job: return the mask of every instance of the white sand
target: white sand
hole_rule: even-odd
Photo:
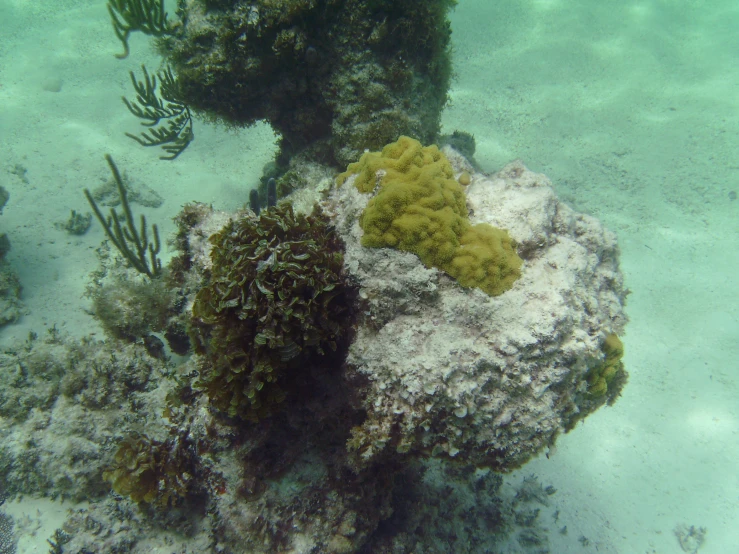
[[[567,525],[568,535],[553,534],[554,552],[682,553],[672,530],[679,524],[705,526],[709,533],[700,554],[739,552],[739,511],[737,393],[739,348],[738,293],[739,200],[729,201],[729,191],[739,192],[737,148],[739,65],[739,7],[727,0],[710,2],[660,0],[625,2],[535,0],[512,2],[462,0],[453,15],[456,73],[451,104],[444,116],[445,131],[460,129],[474,133],[478,143],[477,161],[492,172],[516,157],[552,179],[561,197],[601,219],[620,236],[623,266],[630,289],[625,363],[632,377],[617,405],[601,410],[559,441],[555,455],[532,462],[521,473],[533,473],[558,489],[559,527]],[[144,149],[123,135],[140,129],[119,98],[131,94],[128,70],[158,65],[144,37],[134,36],[127,61],[113,57],[121,49],[111,30],[104,2],[0,0],[0,182],[12,195],[0,220],[0,228],[9,233],[13,249],[9,258],[19,272],[29,313],[21,321],[0,331],[2,342],[55,325],[79,336],[97,329],[82,299],[87,274],[97,266],[94,251],[104,236],[97,222],[87,236],[71,237],[53,227],[73,210],[88,210],[81,189],[96,186],[109,175],[102,155],[110,152],[121,167],[166,197],[164,206],[144,212],[166,235],[174,228],[170,221],[185,201],[197,200],[232,209],[245,202],[271,152],[272,133],[263,126],[234,134],[196,122],[196,142],[175,162],[159,161],[156,148]],[[28,185],[9,172],[17,163],[27,168]],[[43,536],[35,547],[26,540],[22,552],[47,552]],[[53,79],[63,81],[60,92],[45,92],[43,85]]]
[[[729,201],[729,191],[739,191],[738,109],[739,10],[732,2],[622,2],[573,1],[499,2],[462,0],[453,17],[457,78],[444,122],[446,129],[462,128],[478,136],[478,160],[491,171],[512,158],[522,158],[531,169],[548,174],[561,196],[581,210],[597,216],[619,235],[627,285],[633,290],[626,309],[631,318],[624,341],[630,381],[616,405],[596,413],[558,443],[558,451],[548,460],[543,457],[523,468],[559,489],[560,525],[568,525],[568,534],[553,552],[581,552],[660,553],[682,552],[672,531],[679,523],[707,527],[708,535],[700,554],[739,552],[739,511],[737,394],[739,347],[738,294],[739,200]],[[577,539],[583,534],[592,545],[584,550]]]

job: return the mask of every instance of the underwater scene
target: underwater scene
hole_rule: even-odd
[[[0,554],[262,554],[739,554],[739,153],[739,4],[725,0],[507,0],[0,0]]]

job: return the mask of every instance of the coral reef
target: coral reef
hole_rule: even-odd
[[[414,135],[424,142],[432,142],[438,132],[441,110],[445,104],[451,76],[449,12],[456,0],[433,0],[420,3],[414,0],[347,1],[325,0],[257,0],[247,4],[228,0],[189,0],[179,3],[178,18],[157,41],[160,50],[177,75],[182,94],[180,101],[199,111],[229,124],[243,126],[265,119],[281,135],[279,165],[284,166],[296,155],[326,164],[346,164],[358,157],[365,148],[378,149],[402,134]]]
[[[554,511],[554,490],[530,478],[512,488],[500,474],[523,465],[592,411],[616,399],[627,376],[622,364],[625,296],[615,236],[594,219],[573,211],[557,199],[548,180],[515,162],[491,177],[482,174],[453,149],[420,149],[416,153],[439,173],[450,194],[449,206],[466,224],[506,229],[523,263],[514,285],[495,297],[476,287],[464,287],[448,273],[401,249],[363,246],[363,216],[373,197],[349,183],[337,188],[326,167],[295,175],[307,185],[256,216],[251,210],[229,215],[199,203],[184,206],[171,244],[180,252],[155,280],[109,256],[93,278],[93,290],[141,284],[109,319],[107,340],[72,340],[55,331],[5,350],[0,359],[0,489],[11,495],[32,493],[89,501],[89,505],[72,510],[53,542],[65,552],[325,552],[329,554],[376,552],[547,552],[545,514]],[[159,333],[186,352],[185,326],[192,337],[193,355],[165,361]],[[145,322],[134,315],[149,294],[165,298]]]
[[[187,355],[190,345],[186,330],[187,316],[183,315],[184,292],[171,273],[171,268],[164,269],[161,279],[149,279],[130,266],[121,256],[114,255],[109,245],[105,242],[97,251],[100,267],[92,273],[85,294],[92,300],[91,313],[98,321],[107,335],[117,340],[143,343],[151,355],[160,350],[162,355],[167,355],[162,349],[164,339],[172,352],[181,355]]]
[[[340,186],[333,195],[338,230],[346,245],[345,263],[360,286],[360,296],[368,302],[348,355],[346,378],[361,390],[366,420],[354,429],[347,446],[354,454],[357,468],[392,455],[441,456],[505,471],[517,468],[554,442],[558,434],[605,402],[588,395],[587,372],[602,361],[601,349],[607,336],[621,333],[626,322],[623,306],[626,293],[618,267],[618,250],[615,237],[591,217],[578,214],[557,200],[547,179],[514,162],[490,178],[474,173],[466,192],[472,223],[485,223],[508,230],[525,262],[520,278],[510,290],[494,298],[474,289],[462,289],[439,270],[424,267],[415,256],[393,249],[365,249],[360,221],[370,199],[353,186]],[[462,157],[446,149],[457,173],[471,169]]]
[[[183,514],[177,519],[164,522],[151,510],[142,510],[130,503],[110,496],[86,507],[77,507],[70,509],[68,516],[54,538],[56,543],[61,545],[59,553],[80,553],[111,554],[115,553],[148,554],[155,552],[176,552],[180,554],[200,554],[213,551],[211,545],[209,520],[198,520],[198,525],[194,525],[192,519]]]
[[[470,225],[462,185],[455,180],[451,164],[436,146],[423,147],[419,141],[401,135],[398,141],[385,146],[381,152],[366,152],[358,162],[350,164],[347,170],[336,178],[340,187],[351,175],[357,174],[352,183],[360,192],[374,194],[359,218],[363,232],[361,245],[375,248],[390,247],[416,254],[426,266],[439,268],[454,277],[462,286],[476,287],[493,296],[501,294],[510,288],[520,276],[521,260],[515,252],[515,244],[505,231],[484,223]]]
[[[33,338],[26,343],[6,350],[0,355],[0,432],[4,438],[0,446],[0,489],[9,494],[43,494],[81,500],[98,498],[109,490],[102,478],[102,469],[108,462],[110,444],[135,422],[155,410],[156,414],[147,424],[147,433],[157,435],[164,432],[157,399],[163,390],[176,385],[161,378],[170,371],[165,363],[150,357],[142,346],[111,341],[104,343],[93,339],[71,340],[54,331],[43,338]]]
[[[377,552],[461,552],[478,554],[512,552],[519,554],[540,554],[549,551],[548,530],[541,512],[554,513],[552,496],[556,491],[551,487],[543,487],[534,474],[525,477],[520,484],[503,489],[504,478],[488,469],[443,462],[439,460],[427,460],[412,463],[396,476],[392,516],[382,523],[370,540],[361,550],[362,554]]]
[[[317,210],[310,216],[295,215],[290,204],[263,211],[258,220],[248,213],[234,220],[210,239],[213,244],[209,282],[197,293],[192,310],[194,320],[193,329],[197,351],[206,355],[199,383],[216,407],[232,416],[255,420],[268,415],[285,399],[289,391],[310,386],[310,365],[325,365],[327,354],[339,352],[346,338],[351,310],[350,291],[343,274],[343,246],[328,225],[326,218]]]

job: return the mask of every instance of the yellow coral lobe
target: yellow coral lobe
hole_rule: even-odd
[[[390,247],[416,254],[427,267],[435,267],[447,272],[465,287],[476,287],[491,295],[498,295],[508,290],[519,276],[522,261],[515,252],[515,244],[506,231],[484,224],[472,226],[469,220],[463,186],[455,179],[451,163],[435,145],[423,147],[419,141],[403,136],[398,141],[385,146],[381,152],[366,152],[357,163],[349,164],[347,171],[336,177],[339,187],[352,175],[356,175],[354,184],[360,192],[373,194],[360,218],[360,224],[363,230],[362,245],[366,247]]]
[[[607,384],[604,378],[600,378],[591,383],[588,391],[590,395],[594,397],[606,395],[607,391]]]
[[[350,176],[357,174],[354,184],[360,192],[367,193],[372,192],[377,185],[395,179],[402,174],[406,179],[416,177],[419,171],[430,166],[434,166],[434,171],[440,171],[448,178],[453,178],[453,169],[446,158],[435,145],[423,147],[419,141],[406,136],[401,136],[397,142],[386,145],[381,152],[365,152],[359,161],[349,164],[347,171],[340,174],[337,178],[337,186],[343,185]],[[384,174],[379,180],[377,173],[382,170]]]
[[[514,243],[505,230],[498,229],[486,224],[478,224],[468,229],[462,236],[460,241],[461,245],[455,254],[452,266],[456,273],[449,271],[462,285],[470,287],[475,286],[492,296],[501,294],[510,288],[519,276],[523,261],[516,255]]]
[[[605,358],[601,364],[590,369],[587,375],[588,386],[588,394],[592,397],[602,396],[606,394],[615,377],[620,373],[624,374],[624,368],[621,360],[624,353],[624,349],[623,344],[617,335],[612,333],[605,337],[601,349],[605,356]]]
[[[605,338],[602,349],[606,355],[607,360],[611,360],[611,361],[620,359],[624,353],[623,343],[616,334],[610,334]]]

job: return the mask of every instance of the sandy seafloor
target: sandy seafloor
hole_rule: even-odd
[[[444,131],[465,130],[477,137],[477,161],[489,172],[516,158],[551,178],[559,195],[579,210],[595,215],[618,234],[629,295],[627,311],[631,319],[624,340],[630,381],[616,406],[602,409],[559,440],[555,454],[532,461],[510,479],[534,473],[557,489],[558,524],[552,526],[552,553],[682,553],[673,531],[680,523],[708,528],[701,554],[739,552],[739,302],[739,200],[729,199],[739,186],[739,5],[730,1],[671,1],[531,0],[525,1],[461,0],[452,17],[456,77],[443,121]],[[175,162],[158,161],[159,151],[141,147],[123,135],[140,129],[119,98],[132,93],[127,71],[159,64],[145,36],[132,36],[130,57],[122,61],[103,0],[0,0],[0,184],[11,193],[0,222],[13,244],[9,259],[20,275],[27,312],[20,322],[0,330],[2,344],[55,326],[75,336],[101,331],[86,311],[84,291],[88,273],[97,267],[95,249],[104,237],[97,222],[85,236],[71,237],[53,225],[68,218],[71,209],[88,211],[81,189],[97,186],[109,177],[103,154],[111,153],[121,168],[167,198],[162,208],[141,210],[158,223],[164,237],[174,229],[171,219],[186,201],[205,201],[225,210],[241,207],[273,152],[274,136],[265,125],[234,132],[196,122],[196,142]],[[67,506],[29,498],[6,507],[17,518],[25,518],[19,552],[48,552],[47,538],[62,519]],[[27,184],[11,171],[17,164],[27,168]],[[60,79],[60,92],[43,90]],[[567,524],[567,536],[555,531]]]

